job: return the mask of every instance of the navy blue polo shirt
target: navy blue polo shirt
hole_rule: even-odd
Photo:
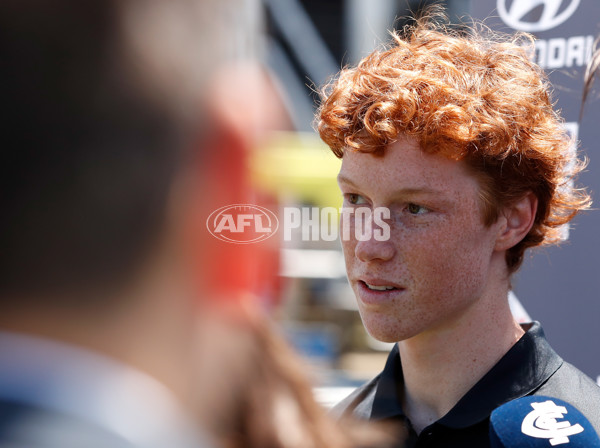
[[[378,376],[358,389],[334,408],[334,413],[340,415],[351,414],[358,418],[394,422],[406,430],[407,440],[398,442],[398,448],[429,447],[489,447],[489,418],[492,411],[508,401],[529,395],[544,395],[562,399],[572,404],[588,418],[598,433],[600,433],[600,388],[591,379],[558,356],[548,343],[540,324],[536,322],[523,326],[525,333],[497,364],[474,385],[447,414],[417,434],[402,409],[401,398],[403,387],[403,375],[398,346],[394,346],[383,370]]]

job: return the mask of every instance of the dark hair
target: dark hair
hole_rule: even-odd
[[[148,93],[130,68],[138,61],[126,61],[124,55],[117,0],[3,0],[0,4],[0,110],[2,148],[0,202],[0,297],[71,293],[119,286],[129,278],[157,240],[163,225],[168,191],[177,166],[179,137],[175,116],[166,105]]]

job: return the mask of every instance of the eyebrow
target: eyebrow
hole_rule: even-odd
[[[411,195],[420,194],[439,195],[443,193],[443,191],[424,186],[425,187],[408,188],[404,188],[399,190],[395,192],[395,195]],[[356,188],[359,189],[359,187],[350,179],[340,174],[337,178],[338,183],[344,183]]]

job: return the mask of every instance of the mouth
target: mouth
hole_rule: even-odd
[[[360,280],[359,283],[361,283],[363,286],[372,291],[382,291],[399,290],[400,288],[390,285],[376,285],[370,284],[364,281]]]
[[[359,279],[357,282],[360,289],[366,292],[371,293],[387,293],[394,292],[403,291],[405,288],[396,283],[384,280],[376,279]]]
[[[376,281],[372,280],[368,282],[364,280],[358,280],[357,283],[358,288],[357,293],[357,297],[364,305],[373,306],[378,306],[388,304],[397,299],[406,289],[398,285],[388,283],[384,281]]]

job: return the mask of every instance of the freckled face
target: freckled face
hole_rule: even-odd
[[[479,184],[462,161],[457,162],[440,155],[422,152],[415,140],[403,139],[387,148],[383,156],[348,151],[344,154],[338,179],[344,198],[344,207],[388,207],[390,211],[390,239],[386,241],[371,240],[359,241],[350,233],[351,239],[342,242],[349,281],[357,298],[361,318],[368,332],[377,339],[389,342],[404,340],[422,333],[453,325],[482,295],[489,283],[490,266],[498,230],[496,224],[486,228],[483,222],[478,195]],[[352,218],[344,217],[350,221],[342,224],[353,226]]]

